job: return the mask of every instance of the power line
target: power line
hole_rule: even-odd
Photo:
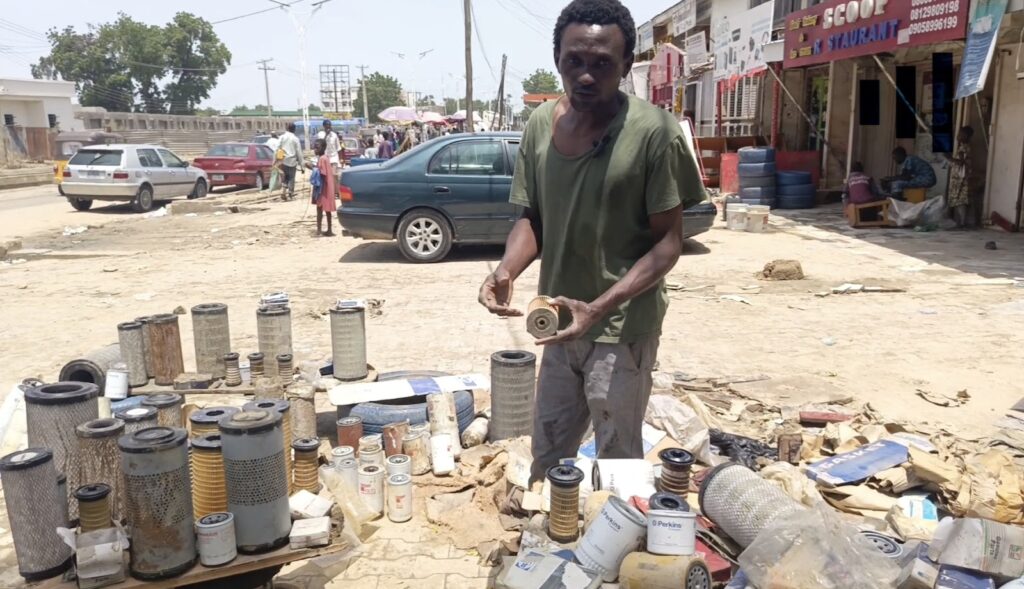
[[[475,35],[483,57],[496,84],[498,81],[494,68],[490,62],[483,44],[479,26],[475,17],[475,10],[471,10],[471,14],[473,25]]]
[[[221,24],[265,13],[276,10],[280,10],[283,6],[277,5],[272,7],[232,17],[211,22],[210,24],[213,25]],[[303,2],[305,0],[295,0],[292,2],[285,5],[290,6]]]
[[[512,9],[501,0],[497,0],[498,4],[507,12],[529,29],[544,39],[550,38],[549,34],[544,32],[532,23],[524,19],[518,11]]]

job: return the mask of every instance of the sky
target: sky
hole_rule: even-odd
[[[99,24],[115,20],[119,11],[145,23],[163,25],[178,11],[190,12],[213,22],[216,32],[232,54],[232,62],[203,106],[226,110],[238,105],[265,104],[264,76],[256,61],[273,58],[269,80],[272,106],[279,109],[296,109],[301,105],[302,87],[300,40],[293,20],[282,8],[233,20],[226,20],[275,6],[268,0],[178,0],[174,2],[93,0],[36,0],[32,2],[6,1],[0,17],[0,77],[31,77],[29,65],[48,53],[48,45],[43,35],[49,28],[72,26],[83,32],[89,23]],[[367,65],[367,74],[377,71],[398,78],[405,90],[436,96],[464,96],[464,44],[462,0],[378,0],[374,1],[328,0],[310,20],[311,0],[303,0],[291,9],[300,25],[306,22],[306,90],[310,102],[319,103],[319,64],[349,64],[353,85],[359,77],[356,66]],[[497,95],[502,54],[508,54],[506,93],[513,95],[513,104],[521,104],[521,80],[540,67],[553,70],[551,31],[564,2],[537,0],[474,0],[473,78],[475,99],[491,100]],[[676,0],[624,0],[638,26],[674,4]]]

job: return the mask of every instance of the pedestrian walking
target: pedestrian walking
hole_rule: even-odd
[[[324,120],[322,129],[317,136],[320,139],[324,139],[326,144],[326,154],[330,160],[336,178],[340,178],[341,168],[341,142],[339,136],[332,128],[332,124],[330,120]]]
[[[377,157],[381,159],[391,159],[395,154],[393,145],[389,131],[384,131],[382,135],[382,141],[377,152]]]
[[[267,140],[266,144],[270,149],[273,154],[274,159],[274,163],[271,168],[271,175],[267,191],[272,194],[278,187],[282,170],[281,162],[283,159],[283,153],[281,153],[280,146],[281,141],[277,132],[272,132],[270,139]]]
[[[281,138],[280,150],[283,152],[281,161],[283,176],[282,200],[295,200],[295,183],[297,171],[301,169],[304,174],[304,169],[299,167],[302,162],[302,150],[300,142],[295,133],[296,125],[290,122],[286,126],[286,131]]]
[[[314,152],[317,157],[317,162],[311,177],[312,193],[312,202],[317,206],[317,235],[334,236],[332,229],[332,216],[337,210],[337,180],[334,167],[330,160],[329,148],[325,139],[319,138],[314,141]],[[323,219],[325,215],[327,219],[327,230],[325,234],[322,230]]]

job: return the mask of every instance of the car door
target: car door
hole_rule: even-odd
[[[164,192],[161,196],[168,197],[173,197],[185,195],[190,193],[195,182],[193,175],[189,173],[188,168],[184,161],[167,149],[157,149],[164,163],[167,179],[163,188]]]
[[[455,142],[441,149],[428,163],[427,181],[433,200],[437,207],[446,211],[452,220],[459,240],[487,240],[491,232],[494,215],[492,193],[496,175],[503,174],[506,165],[502,142],[496,139],[468,139]]]
[[[519,148],[519,139],[503,140],[504,169],[494,174],[490,197],[492,214],[489,232],[489,236],[496,242],[504,242],[510,232],[516,220],[520,219],[522,208],[509,202],[513,175]]]
[[[166,175],[168,171],[164,166],[156,150],[151,148],[138,148],[136,152],[142,176],[153,188],[154,197],[161,197],[165,196],[162,191],[166,182]]]
[[[265,183],[269,183],[271,170],[274,160],[274,154],[268,146],[264,145],[260,145],[255,147],[258,170],[262,173]]]

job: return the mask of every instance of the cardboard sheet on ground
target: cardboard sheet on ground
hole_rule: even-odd
[[[887,495],[866,486],[847,485],[820,489],[821,494],[829,504],[844,512],[874,517],[878,519],[884,519],[886,515],[898,502],[898,498]]]
[[[829,486],[837,486],[860,482],[877,473],[908,461],[908,450],[906,446],[886,440],[876,442],[836,456],[808,465],[807,475],[821,484]]]
[[[490,390],[490,381],[488,376],[480,374],[465,374],[450,376],[421,378],[365,383],[340,384],[332,388],[328,393],[329,401],[336,406],[342,406],[360,403],[404,398],[442,392],[453,392],[461,390]]]
[[[641,434],[644,454],[646,455],[656,446],[666,438],[666,432],[657,429],[645,423],[643,424]],[[597,459],[596,439],[592,436],[582,444],[577,457],[593,460]]]

